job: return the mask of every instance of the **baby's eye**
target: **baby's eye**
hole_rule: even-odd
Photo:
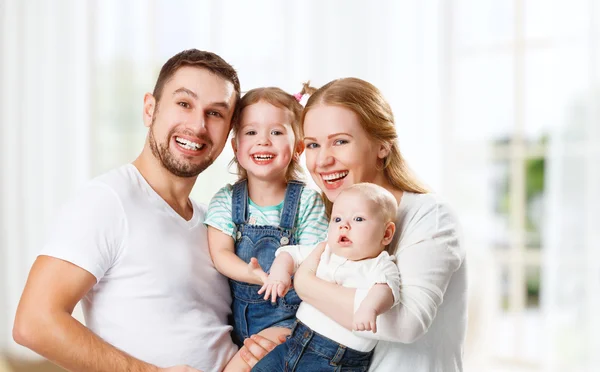
[[[361,222],[366,220],[362,217],[355,217],[354,220],[358,222]]]
[[[339,223],[341,220],[341,218],[339,217],[335,217],[334,220],[334,222]]]

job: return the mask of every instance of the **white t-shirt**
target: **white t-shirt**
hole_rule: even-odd
[[[370,370],[380,372],[446,372],[463,371],[462,359],[467,320],[467,275],[465,251],[462,245],[457,219],[448,206],[432,194],[417,194],[405,192],[400,202],[396,223],[396,232],[391,247],[396,246],[395,255],[401,278],[399,304],[377,318],[377,333],[361,332],[361,336],[381,340],[376,346]],[[355,297],[355,311],[367,294],[367,290],[357,289]]]
[[[399,298],[400,275],[392,256],[384,251],[374,258],[357,261],[350,260],[332,253],[331,248],[327,245],[321,257],[316,274],[321,279],[350,288],[362,288],[367,292],[374,285],[378,283],[388,284],[392,291],[394,298],[394,305],[398,304]],[[367,352],[373,349],[377,343],[376,340],[360,337],[342,326],[306,302],[301,302],[296,317],[314,331],[326,337],[350,348],[360,351]],[[288,252],[294,260],[295,270],[316,246],[308,246],[296,245],[279,248],[276,252],[276,256],[282,252]]]
[[[206,208],[193,203],[193,217],[188,222],[175,212],[147,183],[135,166],[128,164],[92,180],[77,196],[64,206],[50,231],[50,237],[40,254],[55,257],[72,263],[86,270],[96,277],[97,283],[82,300],[84,316],[87,326],[105,341],[139,359],[163,367],[185,364],[204,371],[221,371],[237,350],[230,338],[230,327],[227,323],[231,300],[227,279],[217,272],[208,252],[207,231],[204,221]]]

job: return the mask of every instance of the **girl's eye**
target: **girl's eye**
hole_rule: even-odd
[[[185,102],[178,102],[178,105],[184,108],[190,108],[190,107],[189,103]]]
[[[355,217],[354,220],[358,222],[361,222],[365,220],[363,217]]]
[[[334,141],[334,145],[343,145],[348,143],[348,141],[344,139],[338,139]]]
[[[256,131],[252,130],[248,131],[244,134],[248,135],[253,136],[251,135],[256,135]]]
[[[283,134],[283,132],[278,130],[274,130],[271,132],[271,136],[272,135],[278,136]]]
[[[306,144],[305,148],[308,149],[313,149],[318,147],[318,144],[314,143],[310,143]]]
[[[335,217],[334,220],[334,222],[339,223],[341,220],[341,218],[339,217]]]

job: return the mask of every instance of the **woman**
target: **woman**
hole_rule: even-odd
[[[370,370],[379,372],[416,371],[461,371],[463,346],[466,331],[467,285],[465,253],[459,238],[457,220],[446,204],[428,192],[413,176],[400,154],[392,110],[379,90],[368,82],[353,77],[333,81],[314,92],[309,99],[303,114],[303,130],[307,168],[328,201],[333,202],[342,189],[359,182],[370,182],[382,186],[394,195],[400,208],[396,220],[396,236],[388,248],[396,257],[401,276],[400,304],[378,317],[377,333],[363,332],[364,336],[380,340],[376,348]],[[316,250],[296,274],[294,284],[299,297],[350,330],[354,312],[368,291],[342,287],[317,278],[315,272],[321,252]]]

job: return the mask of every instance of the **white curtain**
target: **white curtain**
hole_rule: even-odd
[[[214,51],[233,64],[239,72],[243,90],[272,85],[295,93],[307,79],[317,86],[338,77],[355,76],[371,81],[384,92],[395,112],[402,149],[412,166],[427,183],[439,191],[443,191],[441,142],[440,133],[438,79],[439,52],[438,33],[439,14],[436,2],[386,0],[374,2],[355,0],[263,1],[166,1],[0,0],[0,152],[1,156],[0,279],[0,352],[30,356],[12,341],[11,332],[15,310],[29,269],[42,244],[46,227],[59,206],[86,180],[111,168],[132,160],[141,149],[145,133],[141,118],[143,92],[152,90],[159,68],[169,57],[184,49],[196,48]],[[228,148],[213,166],[200,177],[193,196],[206,203],[214,191],[232,178],[225,168],[232,156]]]

